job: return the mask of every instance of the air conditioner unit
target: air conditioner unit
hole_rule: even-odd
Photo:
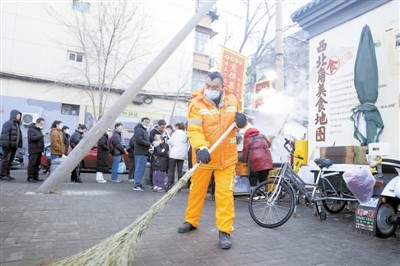
[[[22,119],[21,117],[22,124],[27,126],[31,124],[32,123],[36,123],[36,120],[41,116],[37,113],[34,113],[22,112]]]

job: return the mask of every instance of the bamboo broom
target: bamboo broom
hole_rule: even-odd
[[[105,265],[109,266],[113,265],[117,266],[128,265],[134,260],[134,253],[139,243],[153,216],[162,210],[169,201],[186,183],[200,165],[200,163],[196,163],[164,196],[151,206],[149,210],[139,217],[132,223],[119,232],[109,237],[96,245],[77,254],[59,261],[43,265],[54,265],[89,266],[93,265],[94,266]],[[215,143],[209,150],[211,154],[221,143],[232,130],[236,127],[235,121]]]

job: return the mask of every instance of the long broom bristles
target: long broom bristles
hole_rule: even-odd
[[[200,164],[197,164],[185,174],[164,196],[151,206],[149,210],[138,218],[131,224],[119,232],[111,236],[94,246],[68,258],[55,262],[50,263],[45,265],[69,265],[73,266],[82,265],[96,266],[103,265],[114,265],[116,266],[127,265],[134,260],[134,253],[153,216],[163,209],[164,207],[169,201],[184,185],[189,179]]]

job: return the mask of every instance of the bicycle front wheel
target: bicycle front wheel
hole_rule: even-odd
[[[258,225],[268,228],[274,228],[283,225],[290,218],[294,211],[295,199],[292,189],[288,184],[281,182],[277,188],[276,188],[278,180],[268,180],[259,184],[253,191],[250,196],[249,203],[249,211],[252,218]]]

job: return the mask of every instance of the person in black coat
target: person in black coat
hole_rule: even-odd
[[[113,160],[111,174],[111,181],[114,182],[121,182],[121,181],[118,177],[118,166],[122,159],[122,155],[126,153],[125,149],[122,143],[122,138],[123,124],[121,123],[116,123],[114,127],[115,129],[111,138],[110,143],[110,152],[113,156]]]
[[[131,160],[131,165],[129,169],[128,181],[130,182],[134,182],[135,163],[134,152],[134,144],[135,140],[134,139],[134,134],[129,141],[128,155]]]
[[[10,115],[10,119],[3,124],[1,133],[0,138],[0,144],[3,148],[3,154],[1,158],[0,173],[0,179],[10,181],[16,179],[10,175],[11,164],[15,156],[16,152],[18,148],[22,148],[23,142],[22,135],[20,127],[21,127],[21,121],[22,113],[17,110],[11,110]]]
[[[103,178],[103,173],[107,173],[109,170],[109,159],[110,151],[108,139],[108,134],[111,134],[111,129],[109,129],[106,133],[102,135],[97,144],[97,151],[96,172],[96,181],[99,183],[104,183],[108,182]]]
[[[161,119],[157,121],[157,126],[152,129],[149,134],[149,139],[150,143],[154,143],[155,140],[156,142],[156,137],[159,136],[163,136],[165,132],[166,124],[167,124],[165,120]],[[150,167],[150,173],[149,171],[150,177],[150,181],[151,185],[153,185],[152,182],[153,175],[153,171]],[[154,158],[154,157],[151,153],[149,156],[150,162],[151,164]]]
[[[141,183],[144,174],[146,169],[148,154],[149,156],[149,149],[153,146],[149,140],[149,135],[147,131],[151,120],[147,117],[141,118],[141,123],[139,123],[135,126],[134,137],[134,147],[135,164],[134,181],[134,185],[133,190],[138,191],[143,191],[144,189]]]
[[[80,124],[79,123],[78,128],[71,136],[70,141],[70,146],[72,150],[75,148],[83,137],[84,133],[85,133],[87,128],[86,127],[84,124]],[[81,178],[80,180],[80,175],[81,161],[73,171],[72,170],[71,177],[71,182],[78,183],[82,183]],[[66,149],[67,151],[67,146]]]
[[[165,138],[161,136],[159,138],[159,144],[158,146],[154,148],[153,156],[154,156],[151,166],[151,167],[153,171],[153,191],[158,192],[162,192],[164,188],[165,182],[167,175],[169,156],[169,145],[165,143]]]
[[[36,123],[32,123],[29,127],[28,132],[28,147],[29,159],[27,171],[28,175],[27,182],[33,182],[42,181],[44,180],[39,178],[39,169],[42,153],[44,149],[44,136],[42,132],[43,127],[46,121],[42,118],[37,118]]]
[[[70,142],[69,127],[67,126],[63,126],[62,129],[63,140],[64,140],[65,151],[64,155],[67,156],[68,154],[68,147],[70,146]]]

